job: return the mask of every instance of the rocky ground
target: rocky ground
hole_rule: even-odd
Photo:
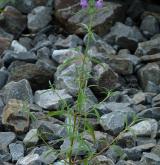
[[[89,17],[85,11],[79,13],[80,8],[79,4],[79,0],[16,0],[14,4],[6,3],[0,4],[0,8],[3,9],[0,15],[0,110],[1,117],[0,132],[0,165],[47,165],[51,164],[56,165],[64,165],[63,161],[53,152],[46,157],[47,147],[37,134],[38,131],[49,132],[45,136],[47,143],[54,144],[53,147],[63,151],[69,144],[67,140],[55,143],[59,139],[65,136],[65,129],[63,126],[66,121],[65,116],[58,118],[46,117],[47,113],[52,110],[57,110],[60,105],[60,98],[74,105],[75,98],[78,88],[76,80],[78,64],[73,62],[69,65],[62,68],[61,65],[65,60],[81,55],[86,44],[86,39],[85,32],[79,23],[88,23]],[[100,104],[97,109],[100,115],[100,122],[91,116],[88,120],[91,122],[95,130],[96,144],[92,149],[99,151],[123,130],[125,126],[126,120],[131,121],[132,115],[143,118],[133,125],[130,130],[122,135],[116,144],[90,162],[91,165],[160,165],[160,3],[156,1],[145,1],[139,0],[129,1],[106,1],[104,7],[94,16],[93,25],[96,39],[90,45],[88,51],[88,55],[101,63],[89,62],[86,66],[87,71],[91,73],[92,77],[89,83],[98,85],[96,87],[87,89],[86,94],[89,96],[84,107],[86,111],[99,102],[103,98],[102,89],[114,90],[114,95],[110,97],[107,101]],[[92,146],[93,141],[91,137],[86,133],[84,137]],[[49,82],[54,83],[56,88],[55,92],[50,89]],[[34,116],[36,116],[36,120],[31,120]],[[78,153],[82,157],[84,153]]]

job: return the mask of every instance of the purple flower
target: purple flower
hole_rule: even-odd
[[[81,7],[83,8],[87,8],[88,7],[88,3],[87,0],[81,0],[80,3]]]
[[[96,3],[96,8],[102,8],[103,6],[103,0],[97,0]]]

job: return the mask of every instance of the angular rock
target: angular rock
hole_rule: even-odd
[[[27,52],[27,49],[17,41],[15,40],[13,40],[11,44],[11,46],[13,49],[15,53]]]
[[[3,150],[8,151],[8,147],[10,143],[11,145],[12,141],[13,143],[16,138],[16,136],[14,132],[0,132],[0,149]]]
[[[11,43],[12,42],[8,39],[3,37],[0,37],[0,56],[4,51],[5,50],[8,48],[9,48],[9,47]]]
[[[17,82],[13,82],[13,81],[5,85],[2,91],[3,91],[3,99],[5,104],[11,99],[17,99],[29,102],[30,103],[32,103],[33,99],[32,91],[29,83],[27,80],[23,79],[24,80],[21,80]]]
[[[24,157],[24,146],[20,143],[11,143],[9,146],[10,154],[11,152],[12,162],[14,162],[18,160],[22,157]]]
[[[26,27],[27,19],[26,21],[26,17],[25,15],[21,15],[23,14],[15,8],[11,6],[6,6],[2,13],[1,14],[1,15],[3,18],[0,22],[1,27],[7,32],[11,33],[12,34],[16,37],[20,35],[24,30]]]
[[[153,164],[154,165],[155,164],[156,165],[160,164],[160,157],[158,155],[151,153],[144,152],[142,157],[141,162],[142,164],[149,165]]]
[[[152,55],[160,52],[160,37],[157,37],[157,38],[149,40],[149,41],[142,42],[138,43],[138,48],[136,50],[135,54],[138,56],[148,55]]]
[[[143,34],[147,36],[148,37],[150,37],[154,35],[155,34],[159,33],[160,31],[159,23],[157,19],[153,16],[152,15],[148,15],[144,17],[141,23],[140,28],[142,30]]]
[[[94,17],[93,18],[93,25],[92,25],[94,30],[98,35],[102,35],[107,32],[114,23],[119,20],[123,20],[124,16],[124,9],[122,5],[117,3],[107,2],[105,2],[104,5],[105,10],[98,10]],[[77,4],[73,3],[73,5],[69,7],[63,8],[56,10],[56,17],[65,27],[70,33],[84,33],[83,27],[81,27],[80,23],[86,24],[88,23],[90,18],[89,17],[88,13],[85,9],[80,15],[78,11],[80,9],[79,2]],[[59,4],[65,3],[66,0],[61,0],[61,3]],[[64,6],[64,5],[65,4],[61,5]],[[72,13],[73,13],[75,14],[73,15]],[[72,12],[70,11],[74,11]]]
[[[156,120],[154,119],[147,119],[138,123],[133,126],[130,127],[131,132],[130,130],[122,135],[123,139],[125,137],[133,136],[132,137],[134,136],[139,137],[148,137],[155,138],[157,133],[158,128],[158,124]]]
[[[78,92],[79,88],[79,80],[78,80],[80,76],[81,72],[79,72],[82,68],[83,63],[81,59],[75,59],[74,63],[72,60],[67,63],[67,65],[62,65],[58,66],[57,70],[54,76],[55,80],[55,84],[57,89],[66,89],[67,92],[73,96],[76,96]],[[86,73],[83,75],[88,77],[89,73],[90,75],[92,64],[91,62],[86,60],[86,62],[84,66],[83,67],[85,72],[82,73]]]
[[[56,61],[56,62],[61,64],[62,63],[66,60],[68,60],[74,58],[81,58],[79,57],[83,54],[79,52],[71,49],[61,49],[59,50],[54,50],[52,54],[52,59]]]
[[[106,115],[101,116],[100,120],[100,124],[104,130],[109,132],[114,135],[116,135],[120,133],[124,128],[125,124],[127,120],[130,122],[134,115],[134,112],[133,111],[123,112],[118,111],[116,112],[112,112],[108,114],[104,114]]]
[[[23,133],[27,131],[29,127],[30,120],[29,119],[29,109],[27,109],[22,101],[14,99],[11,99],[4,108],[2,115],[2,124],[18,133]]]
[[[90,57],[94,59],[98,60],[103,63],[103,62],[107,62],[110,55],[115,55],[116,53],[116,52],[112,46],[101,40],[97,40],[95,41],[96,43],[94,45],[90,46],[87,52]]]
[[[0,161],[1,165],[12,165],[13,164],[8,164],[5,162],[11,161],[11,156],[9,152],[4,150],[0,149]],[[5,164],[3,164],[3,163],[4,163]]]
[[[35,92],[34,100],[36,104],[45,109],[51,110],[54,109],[58,109],[63,103],[63,101],[67,103],[71,103],[73,101],[72,96],[65,92],[67,91],[63,90],[55,90],[49,89],[47,90],[39,90]]]
[[[66,136],[66,131],[64,127],[64,126],[61,125],[56,123],[55,124],[51,122],[47,121],[40,121],[40,123],[38,127],[38,131],[40,132],[42,137],[46,140],[48,141],[55,140],[59,139],[65,136]]]
[[[51,20],[52,19],[51,14],[51,8],[43,6],[39,6],[39,7],[34,8],[30,14],[28,14],[28,29],[35,32],[36,31],[38,31],[45,27]]]
[[[90,164],[95,165],[115,165],[115,163],[110,159],[103,155],[99,155],[97,156],[90,161]]]
[[[138,73],[138,77],[141,85],[143,89],[144,90],[150,92],[148,91],[149,87],[148,86],[149,82],[151,82],[155,84],[155,85],[159,85],[160,81],[160,68],[158,64],[154,63],[148,63],[148,64],[139,69],[137,75]]]
[[[9,81],[18,81],[22,79],[27,79],[29,82],[33,90],[41,89],[45,89],[48,88],[49,84],[50,83],[48,82],[53,80],[53,76],[54,72],[51,72],[51,71],[44,68],[38,66],[34,64],[28,63],[21,65],[16,65],[12,68],[10,70],[10,74],[8,82]],[[31,69],[28,69],[29,68]]]
[[[136,50],[138,43],[139,42],[145,41],[144,40],[144,38],[140,31],[139,31],[137,27],[134,26],[134,27],[127,26],[119,22],[117,23],[111,28],[111,32],[104,37],[104,38],[107,42],[112,44],[116,44],[122,48],[125,48],[133,51]]]
[[[104,63],[100,64],[97,64],[93,69],[93,78],[92,78],[94,82],[94,85],[97,84],[99,88],[103,91],[106,89],[108,90],[111,89],[115,89],[119,87],[120,86],[118,76],[109,66],[110,65],[108,65]]]
[[[5,71],[0,71],[0,89],[5,85],[8,79],[8,73]]]
[[[144,118],[152,118],[158,120],[160,120],[160,107],[151,107],[153,108],[149,108],[144,110],[137,115]]]
[[[142,103],[143,104],[146,100],[146,94],[142,92],[139,92],[135,94],[132,99],[134,103],[134,104],[138,104]]]
[[[39,139],[38,134],[38,130],[36,129],[31,129],[26,135],[24,139],[23,138],[23,142],[27,148],[28,147],[34,146],[38,143]]]
[[[124,75],[131,75],[133,73],[134,69],[132,61],[125,58],[119,57],[113,57],[109,59],[109,64],[114,71],[119,74]]]
[[[4,54],[3,58],[4,62],[5,67],[6,66],[9,66],[12,62],[17,60],[20,61],[29,62],[34,63],[37,59],[36,55],[32,52],[23,52],[15,53],[12,51],[6,51]]]
[[[0,26],[0,37],[8,39],[10,41],[12,41],[14,37],[12,34],[8,33],[2,28]]]
[[[78,46],[83,44],[83,42],[78,36],[74,35],[70,35],[65,39],[59,38],[55,43],[54,45],[59,49],[76,48]]]
[[[42,165],[42,162],[40,160],[40,156],[37,154],[28,154],[28,155],[24,157],[19,159],[16,164],[17,165]]]
[[[155,62],[160,61],[160,53],[156,53],[158,54],[148,55],[147,55],[140,57],[140,60],[143,62]]]
[[[95,147],[94,149],[93,144],[85,140],[85,142],[84,140],[82,145],[80,142],[75,141],[73,145],[72,156],[78,155],[81,156],[85,155],[89,152],[95,152]],[[70,140],[66,138],[63,143],[60,147],[61,151],[66,151],[70,145]]]

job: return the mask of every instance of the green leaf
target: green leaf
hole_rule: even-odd
[[[53,117],[53,116],[57,116],[64,115],[64,111],[60,110],[61,111],[54,111],[48,112],[48,116]]]

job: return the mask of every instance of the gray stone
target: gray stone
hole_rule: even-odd
[[[47,25],[51,20],[52,19],[51,14],[51,8],[43,6],[39,6],[39,7],[34,8],[30,14],[28,14],[28,28],[32,31],[38,31]]]
[[[132,108],[129,106],[132,104],[128,103],[122,103],[112,102],[108,102],[110,103],[106,103],[106,105],[105,105],[107,110],[110,112],[119,112],[117,111],[123,112],[132,111]]]
[[[160,53],[156,53],[158,54],[148,55],[147,55],[140,57],[141,62],[153,62],[160,61]]]
[[[12,143],[9,145],[9,149],[12,157],[12,162],[14,162],[18,160],[22,157],[24,157],[24,146],[20,143]]]
[[[0,163],[3,165],[2,163],[6,162],[7,160],[7,162],[11,160],[11,156],[9,152],[8,154],[8,151],[7,151],[0,149]],[[6,165],[8,164],[3,164]]]
[[[12,62],[17,60],[22,61],[34,63],[37,59],[36,55],[34,53],[30,52],[23,52],[15,53],[12,51],[6,51],[3,57],[3,58],[5,65],[10,65]]]
[[[76,48],[78,46],[83,44],[83,41],[77,36],[73,34],[74,35],[69,35],[68,37],[64,39],[60,38],[56,41],[54,45],[57,46],[55,47],[59,49],[70,48]]]
[[[144,152],[141,160],[142,165],[156,165],[160,164],[160,157],[157,155],[152,153],[148,153]]]
[[[29,83],[27,80],[23,79],[23,80],[17,82],[13,82],[13,81],[5,85],[3,89],[4,101],[5,105],[10,99],[17,99],[29,102],[30,103],[32,103],[33,99],[32,91]]]
[[[61,49],[59,50],[54,50],[52,54],[52,59],[56,61],[56,62],[61,64],[62,63],[67,60],[74,58],[76,59],[81,58],[79,57],[83,54],[82,53],[75,50],[69,49]]]
[[[23,138],[23,143],[24,143],[26,147],[30,147],[36,145],[37,144],[39,140],[38,131],[37,129],[31,129],[26,135],[24,139]]]
[[[142,30],[143,34],[147,36],[148,37],[150,37],[154,35],[155,34],[159,33],[160,31],[159,23],[157,19],[153,16],[152,15],[148,15],[144,17],[141,23],[140,28]]]
[[[47,47],[44,47],[40,48],[37,52],[37,58],[40,59],[45,59],[50,57],[51,56],[51,52],[49,48]]]
[[[100,120],[100,124],[104,130],[109,132],[114,135],[116,135],[120,133],[124,128],[126,121],[131,121],[132,117],[133,119],[134,113],[133,111],[123,112],[118,111],[116,112],[112,112],[108,114],[102,115],[104,116],[101,116]]]
[[[148,144],[143,145],[139,146],[138,146],[131,148],[125,148],[124,151],[126,153],[129,160],[137,161],[141,159],[142,155],[142,151],[143,152],[147,151],[151,149],[155,146],[155,144],[150,143]]]
[[[146,99],[146,94],[142,92],[139,92],[135,94],[132,99],[134,103],[134,104],[138,104],[143,103],[141,104],[145,103]]]
[[[40,121],[39,126],[37,127],[40,134],[45,140],[49,141],[54,140],[56,140],[65,136],[66,136],[66,131],[64,127],[65,126],[59,125],[61,124],[54,123],[47,121]]]
[[[88,14],[87,10],[83,10],[83,12],[79,12],[82,14],[79,14],[78,10],[81,8],[77,7],[79,4],[80,3],[76,1],[72,1],[72,3],[69,1],[61,1],[61,3],[57,2],[58,4],[63,6],[62,8],[58,9],[56,9],[56,18],[64,25],[66,30],[73,34],[78,33],[78,34],[85,33],[84,31],[84,27],[82,27],[81,23],[86,24],[89,22],[90,18]],[[98,11],[93,18],[93,20],[94,24],[92,26],[94,30],[98,35],[102,35],[106,33],[115,22],[119,20],[123,20],[124,16],[124,9],[122,5],[118,3],[108,2],[104,2],[104,9],[106,10],[98,10]],[[66,7],[66,5],[64,7],[64,4],[72,4],[70,6]]]
[[[151,153],[153,153],[159,156],[160,158],[160,145],[158,143],[156,146],[152,148]]]
[[[115,165],[115,163],[110,159],[103,155],[99,155],[97,156],[91,160],[89,164],[92,165]]]
[[[5,85],[8,79],[8,73],[7,72],[2,70],[2,72],[0,69],[0,89]]]
[[[8,147],[10,143],[11,145],[12,141],[13,143],[16,138],[16,136],[14,132],[0,132],[0,149],[7,151],[8,151]]]
[[[11,48],[13,49],[15,53],[26,52],[27,52],[27,49],[17,41],[15,40],[13,40],[11,44]]]
[[[152,55],[160,52],[160,37],[155,38],[157,39],[152,39],[148,41],[138,43],[138,47],[135,53],[137,56],[148,55]]]
[[[26,27],[27,19],[26,21],[26,16],[24,15],[22,15],[22,13],[12,6],[6,6],[4,10],[2,11],[1,15],[3,18],[0,22],[0,26],[7,32],[11,33],[12,34],[16,37],[19,36]]]
[[[40,160],[40,156],[37,154],[31,154],[33,153],[29,154],[28,155],[24,157],[19,159],[16,164],[17,165],[42,165],[42,162]]]
[[[73,146],[72,155],[73,156],[77,155],[81,156],[85,155],[89,152],[95,152],[95,147],[94,149],[93,144],[85,140],[84,139],[83,144],[79,142],[75,141]],[[62,145],[60,147],[61,151],[66,151],[70,146],[70,140],[68,139],[64,139],[64,141]]]
[[[100,40],[96,40],[94,45],[89,47],[89,48],[87,52],[88,56],[89,56],[94,59],[97,60],[98,60],[103,63],[103,62],[107,62],[108,59],[110,55],[115,55],[116,53],[116,52],[112,46],[103,41],[99,39]]]
[[[117,73],[121,75],[129,75],[133,74],[134,69],[132,61],[126,58],[121,57],[117,56],[115,57],[113,57],[109,59],[109,64],[113,70]]]
[[[105,156],[109,158],[115,163],[121,158],[124,156],[124,151],[120,146],[116,145],[114,145],[110,146],[110,148],[105,152]]]
[[[104,37],[104,38],[108,43],[115,44],[119,45],[121,48],[125,48],[133,51],[136,50],[138,43],[139,42],[140,42],[144,41],[144,38],[140,31],[139,31],[137,27],[132,27],[125,25],[122,23],[119,22],[117,23],[111,28],[111,32]]]
[[[148,137],[155,138],[157,134],[158,128],[158,124],[156,120],[154,119],[147,119],[138,123],[133,126],[130,127],[130,131],[127,132],[122,135],[122,138],[127,137],[131,137],[135,136],[140,137]]]
[[[46,90],[39,90],[35,92],[34,100],[36,104],[45,109],[51,110],[54,109],[58,109],[61,105],[62,103],[63,105],[63,101],[67,103],[71,103],[73,100],[71,95],[67,94],[65,90],[64,89],[62,90],[55,90],[50,89]]]
[[[14,36],[11,34],[6,32],[4,29],[0,28],[0,37],[3,37],[9,39],[11,42],[13,40]]]
[[[10,71],[9,82],[12,81],[19,81],[23,79],[24,79],[28,80],[31,86],[31,87],[34,91],[40,89],[44,89],[48,88],[49,84],[50,83],[48,82],[53,80],[53,76],[54,72],[49,69],[45,68],[41,66],[37,66],[36,64],[20,62],[21,61],[16,61],[12,63],[12,66],[10,66]],[[31,69],[28,69],[29,68]]]
[[[12,42],[8,39],[3,37],[0,37],[0,55],[7,49],[8,49],[11,43]]]
[[[159,85],[160,81],[160,68],[158,64],[154,63],[148,63],[148,64],[139,69],[137,75],[138,73],[138,77],[141,85],[144,90],[149,92],[148,90],[148,86],[146,86],[150,83],[148,82],[152,82],[156,85]]]
[[[158,120],[160,120],[160,107],[151,107],[153,108],[149,108],[144,110],[137,115],[144,118],[152,118]]]
[[[32,47],[32,39],[28,37],[20,37],[19,39],[19,43],[25,47],[26,49],[27,47],[28,52]]]
[[[94,84],[98,85],[98,89],[99,87],[103,92],[106,88],[107,90],[111,89],[112,90],[118,88],[120,86],[118,74],[113,71],[109,66],[109,65],[105,63],[100,63],[102,64],[96,64],[98,65],[94,66],[92,73],[93,77],[92,78],[94,82]]]
[[[73,96],[76,96],[78,92],[79,88],[79,81],[80,73],[82,72],[77,72],[81,69],[82,69],[83,62],[81,60],[77,60],[73,63],[72,59],[68,64],[67,62],[67,66],[63,65],[58,66],[57,70],[54,76],[55,80],[55,84],[57,89],[66,89],[67,92]],[[88,76],[85,78],[87,78],[91,71],[92,63],[88,61],[87,60],[84,66],[85,73],[83,72],[85,75],[83,76]]]

